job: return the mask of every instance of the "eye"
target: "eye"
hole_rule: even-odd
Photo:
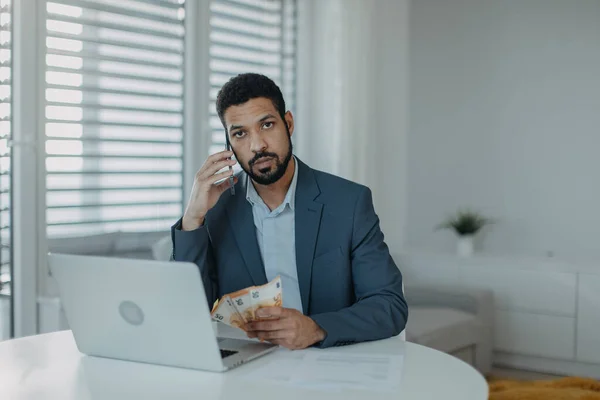
[[[274,125],[274,123],[272,121],[268,121],[263,124],[263,128],[265,129],[269,129],[273,127]]]
[[[237,131],[232,134],[233,137],[237,138],[241,138],[245,136],[247,132],[239,130],[241,131]]]

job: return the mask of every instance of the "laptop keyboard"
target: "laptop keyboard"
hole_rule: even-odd
[[[224,359],[230,356],[238,353],[238,351],[233,351],[220,349],[220,351],[222,359]]]

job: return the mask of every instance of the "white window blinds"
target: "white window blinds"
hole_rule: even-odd
[[[11,9],[11,0],[0,0],[0,294],[10,294],[11,268],[11,243],[12,239],[11,230],[11,152],[10,142],[12,130],[11,125],[11,104],[12,86],[11,82],[12,56],[12,43],[11,36],[12,32]]]
[[[45,104],[47,229],[49,237],[75,236],[114,231],[152,231],[167,230],[182,214],[183,133],[184,0],[46,0]]]
[[[287,109],[295,111],[296,79],[296,0],[211,0],[210,9],[210,102],[209,107],[212,138],[211,154],[223,150],[225,146],[225,139],[223,127],[216,113],[215,103],[219,89],[231,77],[241,73],[250,72],[260,73],[269,77],[282,89]]]

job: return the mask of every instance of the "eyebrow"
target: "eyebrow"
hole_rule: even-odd
[[[262,122],[270,118],[274,118],[275,117],[271,114],[268,114],[266,115],[259,120],[259,122]]]
[[[229,132],[232,133],[230,132],[236,129],[242,128],[244,126],[238,125],[232,125],[229,128]]]
[[[241,125],[231,125],[229,128],[229,133],[230,133],[234,130],[239,129],[244,127]],[[259,122],[262,122],[270,118],[274,118],[274,115],[270,114],[267,114],[260,119]]]

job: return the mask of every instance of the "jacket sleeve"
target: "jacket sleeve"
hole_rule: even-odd
[[[173,251],[171,259],[175,261],[195,263],[198,267],[201,275],[209,307],[211,308],[218,295],[218,281],[215,262],[209,236],[208,229],[206,224],[193,231],[185,231],[181,230],[182,218],[178,222],[171,227],[171,235],[173,246]]]
[[[315,346],[322,347],[339,346],[359,342],[382,339],[394,336],[404,330],[408,315],[408,308],[403,294],[402,275],[391,257],[379,224],[379,219],[374,210],[370,188],[365,188],[358,197],[354,212],[351,261],[356,302],[351,306],[338,311],[312,315],[310,316],[326,333],[326,338]]]

